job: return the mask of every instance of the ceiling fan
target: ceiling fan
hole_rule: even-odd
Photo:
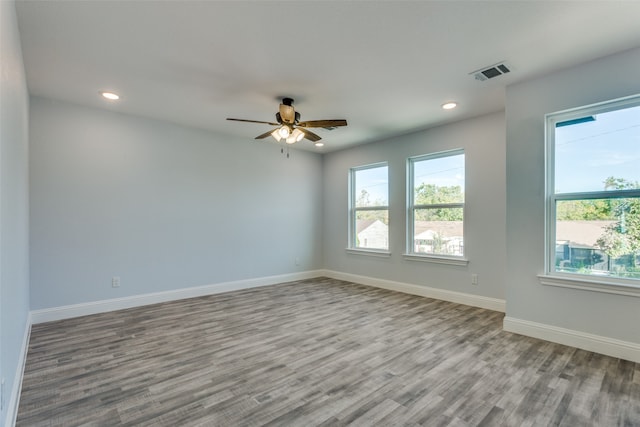
[[[263,139],[271,135],[277,141],[285,140],[286,144],[293,144],[300,141],[305,138],[315,143],[316,147],[324,145],[320,141],[321,137],[307,129],[309,128],[323,128],[328,130],[332,130],[341,126],[347,126],[347,121],[342,119],[332,120],[322,120],[300,121],[300,113],[296,112],[293,106],[294,99],[290,98],[283,98],[282,102],[279,106],[279,110],[276,114],[276,122],[271,122],[231,118],[227,118],[227,120],[253,123],[269,124],[267,125],[278,126],[275,130],[271,130],[256,137],[255,139]]]

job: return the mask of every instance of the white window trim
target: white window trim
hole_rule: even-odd
[[[598,292],[630,296],[640,297],[640,284],[636,286],[625,283],[621,283],[614,278],[598,279],[596,275],[592,280],[591,276],[583,275],[576,275],[576,276],[560,273],[554,273],[553,275],[545,274],[538,275],[539,282],[543,285],[584,290]]]
[[[419,253],[414,251],[414,241],[415,225],[414,221],[415,209],[425,208],[452,207],[450,208],[460,207],[463,209],[463,241],[466,241],[466,228],[464,225],[466,222],[466,214],[465,203],[460,203],[425,205],[414,205],[414,163],[419,161],[428,160],[465,154],[464,148],[460,148],[436,153],[409,157],[407,160],[407,194],[406,198],[407,204],[407,226],[406,249],[403,258],[410,261],[418,261],[454,265],[467,265],[469,261],[466,257],[466,243],[463,248],[463,254],[459,256],[450,255]],[[465,156],[465,182],[466,180],[466,154]]]
[[[367,165],[349,168],[349,188],[348,195],[349,199],[348,226],[348,242],[346,250],[348,253],[381,257],[387,257],[391,255],[390,250],[359,247],[356,244],[356,213],[359,211],[371,211],[380,210],[389,212],[389,204],[385,206],[375,206],[355,208],[355,172],[370,169],[382,167],[387,167],[387,174],[389,166],[387,161]],[[390,248],[390,243],[391,225],[389,220],[388,231],[388,245]],[[387,176],[387,203],[389,203],[388,187],[389,186],[388,175]]]
[[[639,197],[640,190],[622,190],[600,191],[581,193],[576,192],[555,194],[555,131],[557,123],[591,115],[604,113],[640,105],[640,95],[633,95],[627,97],[562,111],[545,115],[545,179],[546,183],[545,210],[545,239],[544,274],[538,275],[539,281],[542,285],[553,286],[632,296],[640,296],[640,280],[597,276],[576,273],[570,274],[555,271],[556,221],[555,210],[556,202],[564,200],[615,198],[621,198],[626,196]]]
[[[369,256],[383,258],[388,258],[392,255],[390,251],[364,248],[352,248],[346,247],[346,252],[351,254]]]
[[[452,265],[464,266],[468,265],[469,261],[467,258],[456,256],[434,255],[426,254],[408,253],[404,253],[403,258],[408,261],[415,261],[432,263]]]

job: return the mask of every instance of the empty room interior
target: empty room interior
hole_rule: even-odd
[[[640,29],[639,1],[145,1],[1,0],[0,5],[0,330],[1,424],[7,426],[129,425],[134,426],[347,426],[624,426],[640,425]]]

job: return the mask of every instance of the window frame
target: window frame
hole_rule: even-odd
[[[421,261],[445,264],[458,265],[468,265],[468,260],[466,257],[466,236],[467,232],[465,226],[467,213],[465,208],[466,200],[466,156],[464,148],[458,148],[454,149],[433,153],[414,156],[407,158],[407,185],[406,189],[407,211],[406,217],[407,221],[406,249],[403,256],[406,260],[413,261]],[[455,156],[464,155],[465,186],[464,201],[460,203],[415,204],[415,164],[419,162]],[[461,208],[463,213],[463,249],[461,255],[438,254],[415,252],[415,211],[421,209],[440,209],[443,208]]]
[[[640,106],[640,94],[552,113],[545,114],[545,204],[544,208],[545,216],[544,273],[537,276],[541,284],[546,285],[589,290],[599,292],[636,296],[640,296],[640,279],[635,279],[556,271],[555,261],[556,253],[556,207],[558,202],[577,200],[640,198],[640,189],[607,190],[555,193],[555,140],[557,123],[583,118],[590,115],[595,115]]]
[[[349,168],[349,206],[348,237],[347,252],[351,253],[369,255],[381,257],[389,257],[391,254],[390,249],[391,235],[390,212],[389,181],[389,165],[387,161],[386,161]],[[356,176],[357,172],[372,169],[381,168],[387,167],[387,204],[383,206],[378,206],[356,207]],[[368,211],[386,211],[389,224],[387,224],[388,229],[387,234],[387,248],[370,248],[362,247],[357,245],[357,231],[356,222],[358,212],[366,212]]]

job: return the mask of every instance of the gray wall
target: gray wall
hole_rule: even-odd
[[[0,416],[0,424],[7,415],[8,398],[14,386],[15,373],[22,368],[18,364],[27,322],[29,309],[28,212],[28,96],[14,1],[0,1],[0,161],[0,363],[0,377],[5,380],[2,409]]]
[[[551,74],[541,78],[508,87],[506,96],[507,138],[507,316],[515,318],[633,342],[640,343],[640,298],[545,286],[540,284],[536,276],[544,271],[544,114],[640,93],[640,48]]]
[[[446,125],[415,133],[326,155],[324,163],[325,200],[324,213],[324,254],[325,268],[336,271],[490,297],[504,300],[505,230],[505,126],[504,112]],[[408,157],[448,150],[464,147],[466,164],[465,249],[469,264],[463,267],[404,260],[406,228],[406,162]],[[348,173],[351,167],[365,165],[388,160],[389,166],[390,226],[390,258],[386,259],[347,253]],[[471,273],[479,274],[479,285],[471,285]]]
[[[321,267],[322,157],[317,153],[293,151],[290,160],[283,156],[277,145],[245,139],[234,140],[207,132],[152,120],[40,98],[32,98],[30,114],[31,244],[31,310],[182,288],[317,269]],[[111,288],[111,276],[121,276],[121,288]]]

